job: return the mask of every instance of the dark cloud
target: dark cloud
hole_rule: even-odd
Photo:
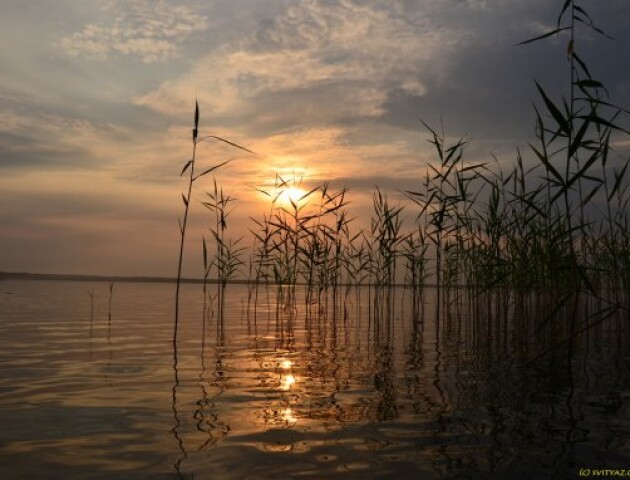
[[[351,198],[355,192],[363,194],[367,193],[371,195],[377,188],[384,192],[388,192],[394,194],[416,188],[420,183],[423,177],[424,169],[419,161],[417,168],[409,172],[407,178],[402,179],[398,176],[366,176],[362,177],[358,176],[339,177],[332,179],[329,183],[333,190],[340,190],[344,188],[348,189],[349,193],[348,197]]]
[[[92,158],[89,152],[76,149],[61,149],[57,146],[26,135],[7,133],[0,132],[0,169],[13,169],[36,170],[75,168],[98,168],[98,162]]]
[[[525,28],[511,28],[516,19],[507,17],[510,11],[490,13],[489,17],[496,25],[487,31],[487,18],[477,28],[478,34],[468,45],[454,53],[447,70],[440,79],[430,79],[426,82],[427,93],[423,96],[411,94],[395,86],[388,91],[383,121],[404,128],[417,129],[419,117],[435,125],[442,118],[456,134],[467,134],[477,139],[527,139],[533,130],[533,102],[540,103],[534,80],[544,86],[550,96],[558,99],[568,93],[569,77],[569,64],[565,53],[567,39],[549,39],[533,44],[517,46],[518,42],[528,39],[533,34]],[[590,33],[581,50],[592,66],[593,75],[610,85],[611,96],[624,100],[630,75],[630,66],[618,52],[628,51],[630,40],[627,36],[613,43],[603,38],[594,39]],[[523,25],[536,20],[534,13],[547,15],[540,20],[555,19],[553,8],[536,8],[520,21]],[[602,15],[601,24],[611,22],[614,32],[619,21],[600,9],[592,15]],[[621,6],[617,1],[611,11],[619,10]]]

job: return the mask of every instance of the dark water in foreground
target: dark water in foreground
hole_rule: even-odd
[[[407,293],[395,290],[389,315],[374,315],[366,290],[350,294],[337,310],[308,311],[301,298],[292,306],[277,300],[277,292],[261,290],[256,311],[248,310],[246,286],[228,286],[222,322],[212,306],[205,321],[200,286],[184,286],[179,346],[175,356],[171,344],[174,285],[116,284],[109,316],[107,283],[8,281],[0,284],[0,479],[148,478],[155,479],[423,478],[579,478],[581,469],[630,469],[630,338],[627,317],[614,317],[583,334],[574,345],[574,361],[569,371],[562,348],[525,367],[525,361],[541,351],[530,347],[538,338],[507,314],[504,319],[491,307],[472,318],[460,308],[436,320],[435,291],[426,293],[423,311],[413,313]],[[93,314],[88,292],[94,291]]]

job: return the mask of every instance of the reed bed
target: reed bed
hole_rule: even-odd
[[[555,29],[521,44],[533,43],[566,31],[569,35],[567,50],[570,79],[567,98],[555,100],[536,82],[535,137],[527,152],[516,151],[513,167],[506,169],[494,157],[485,162],[469,163],[465,160],[466,139],[451,139],[442,131],[424,124],[435,153],[416,189],[405,191],[406,204],[393,204],[379,188],[374,191],[372,216],[368,226],[358,227],[350,212],[347,188],[335,190],[326,183],[308,189],[303,196],[279,203],[280,196],[301,186],[301,179],[277,177],[272,189],[257,189],[269,199],[268,212],[252,220],[251,239],[228,239],[227,220],[234,201],[215,181],[203,204],[211,213],[210,237],[215,249],[211,258],[205,238],[203,242],[204,280],[213,274],[223,291],[226,283],[247,271],[250,287],[250,306],[257,307],[260,285],[282,285],[282,299],[289,306],[295,301],[297,288],[303,289],[306,308],[328,308],[329,300],[340,316],[354,286],[368,288],[370,315],[389,317],[395,305],[391,286],[402,284],[414,300],[414,319],[421,310],[423,290],[429,285],[437,286],[439,304],[450,305],[464,301],[475,311],[483,311],[479,304],[487,301],[506,311],[534,302],[545,312],[530,333],[542,336],[566,322],[566,333],[560,342],[572,346],[572,339],[606,319],[630,310],[630,221],[627,208],[630,196],[627,172],[629,159],[612,149],[612,141],[630,133],[622,126],[628,112],[612,103],[604,85],[593,76],[578,51],[579,26],[605,36],[578,2],[566,0],[562,5]],[[190,172],[181,231],[178,289],[192,182],[227,163],[220,163],[198,175],[194,174],[200,108],[195,108],[192,157],[181,173]],[[575,320],[584,303],[588,304],[586,320]],[[208,136],[243,150],[250,150],[218,137]]]

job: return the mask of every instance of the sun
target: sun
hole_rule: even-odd
[[[303,199],[307,192],[303,189],[299,187],[295,186],[291,186],[280,189],[277,199],[280,203],[290,207],[291,203],[298,205]]]

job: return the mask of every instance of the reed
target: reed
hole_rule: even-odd
[[[195,105],[194,119],[192,133],[192,154],[191,159],[187,161],[182,170],[180,176],[183,176],[188,169],[189,175],[186,195],[182,194],[182,198],[184,205],[184,209],[183,220],[178,219],[180,234],[180,243],[177,274],[176,289],[175,322],[174,321],[173,343],[177,341],[178,322],[179,306],[179,298],[183,260],[184,248],[189,209],[195,172],[195,164],[198,139],[199,115],[199,106],[196,100]]]
[[[182,169],[180,177],[189,172],[186,193],[181,195],[184,206],[183,218],[178,218],[180,237],[180,243],[176,283],[175,316],[173,335],[173,343],[176,343],[178,328],[180,290],[186,232],[191,202],[192,188],[194,183],[203,177],[228,164],[230,160],[224,161],[202,171],[201,173],[195,174],[195,170],[198,146],[201,142],[212,140],[227,144],[232,147],[246,152],[250,154],[255,155],[252,151],[235,143],[218,136],[214,135],[199,136],[199,127],[200,113],[198,101],[196,101],[194,114],[192,134],[192,151],[191,158],[187,161]]]
[[[616,137],[630,133],[621,125],[629,112],[613,104],[603,83],[595,79],[578,50],[581,27],[606,35],[577,1],[564,0],[553,31],[525,41],[523,45],[564,33],[568,34],[567,56],[570,75],[566,98],[553,99],[539,82],[534,84],[538,99],[534,107],[535,138],[525,153],[517,149],[513,166],[503,169],[496,158],[470,163],[465,158],[467,139],[453,138],[423,122],[435,153],[416,189],[403,192],[408,204],[391,205],[386,194],[376,187],[373,196],[373,212],[368,226],[357,228],[349,208],[349,191],[345,188],[335,191],[326,183],[312,187],[302,197],[279,201],[285,192],[302,187],[302,179],[277,177],[271,188],[257,188],[270,202],[264,215],[251,219],[251,253],[249,259],[250,298],[257,307],[259,284],[283,285],[281,296],[292,309],[296,285],[304,285],[307,310],[316,304],[325,312],[332,297],[334,319],[339,301],[347,301],[351,286],[367,285],[371,312],[392,317],[391,286],[404,282],[413,297],[414,318],[420,318],[423,288],[430,282],[437,286],[439,303],[460,304],[463,291],[477,312],[485,310],[478,303],[487,301],[503,312],[532,301],[541,303],[549,315],[536,321],[534,331],[541,335],[565,322],[568,344],[585,326],[574,323],[584,295],[602,307],[593,318],[604,318],[610,310],[628,309],[630,291],[630,221],[627,212],[630,192],[627,175],[629,160],[616,154],[611,146]],[[213,272],[222,288],[244,267],[243,237],[233,241],[225,235],[233,200],[215,181],[204,203],[213,216],[210,232],[216,250],[210,256],[205,237],[203,243],[204,285]],[[199,110],[196,104],[193,134],[193,155],[181,173],[190,172],[181,233],[178,290],[192,182],[229,162],[220,163],[198,175],[194,175]],[[414,219],[404,218],[413,207],[418,211]],[[250,151],[218,137],[204,137],[218,139],[242,150]],[[529,332],[526,322],[515,327]]]

